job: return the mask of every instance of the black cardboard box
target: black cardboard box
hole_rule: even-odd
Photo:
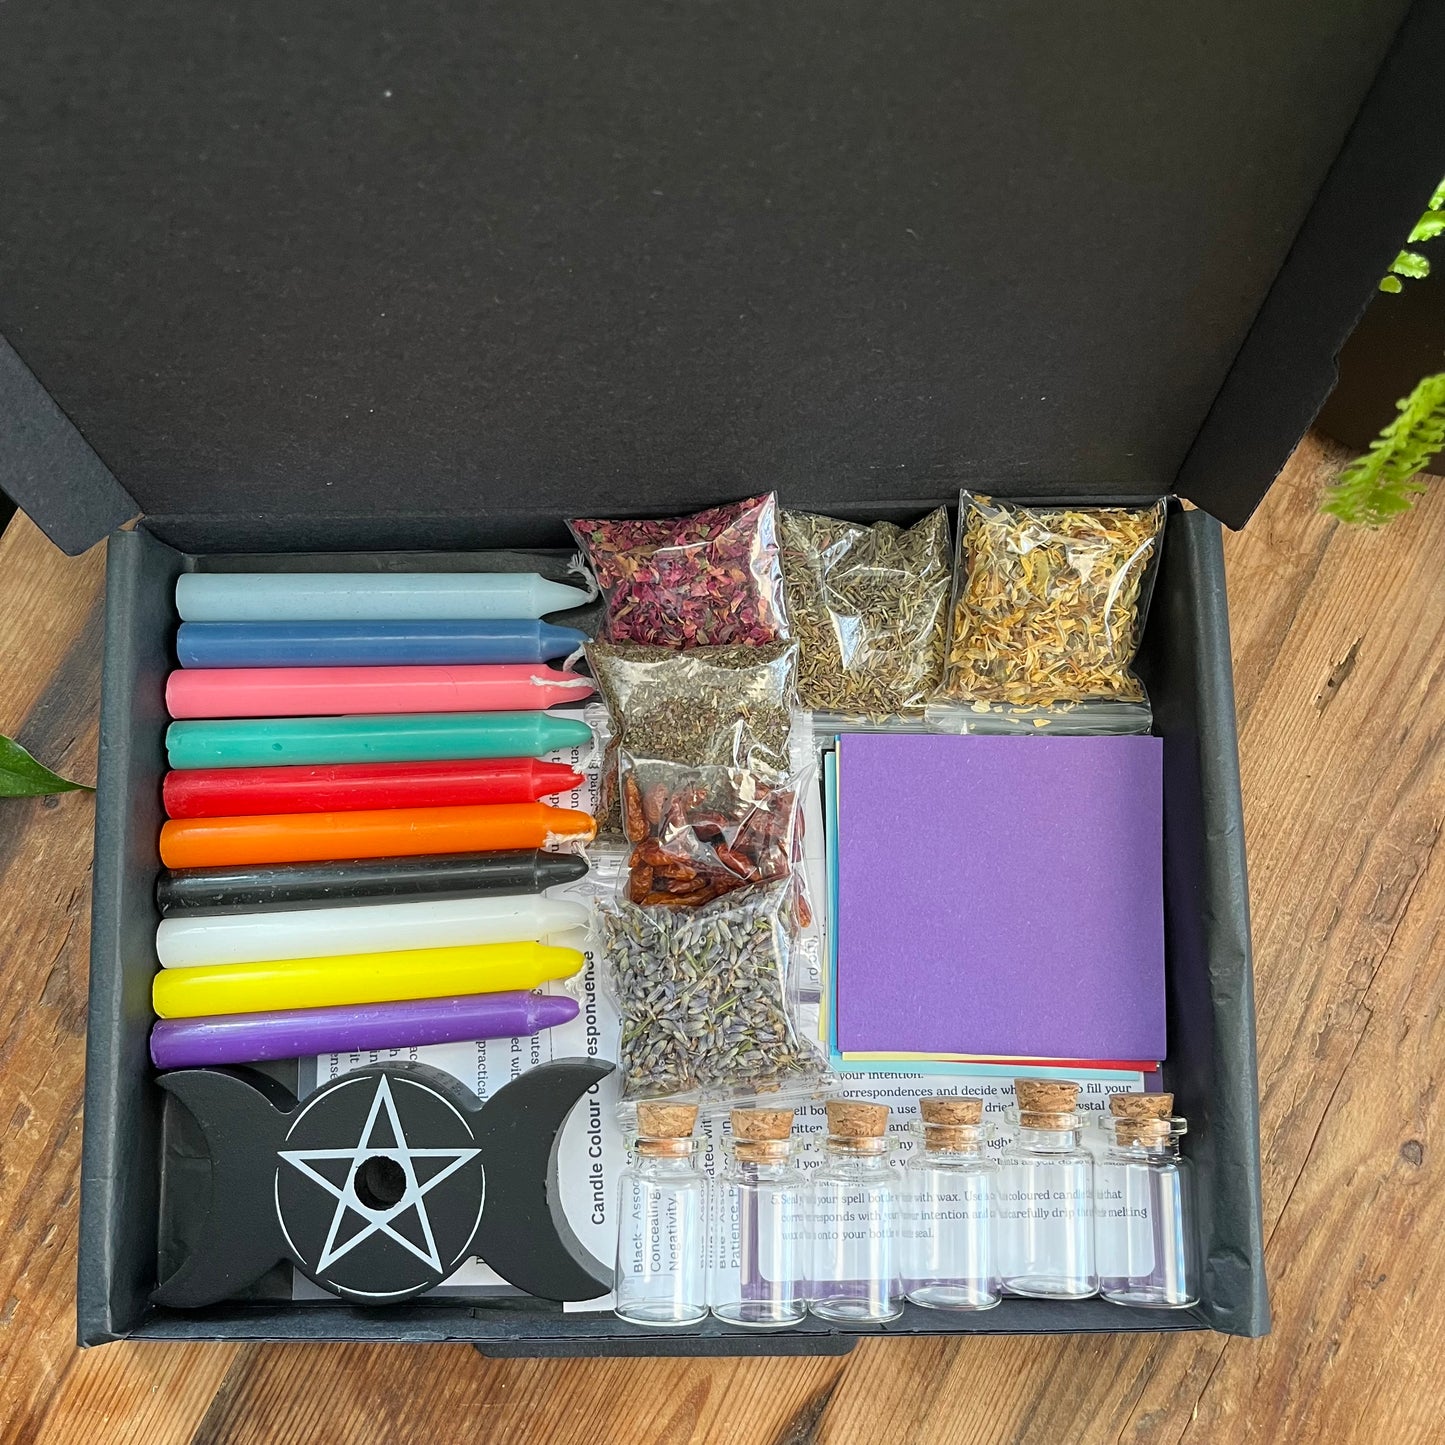
[[[776,486],[787,504],[858,516],[913,517],[970,485],[1015,496],[1125,498],[1175,491],[1206,510],[1173,510],[1142,659],[1165,748],[1170,1055],[1165,1077],[1190,1121],[1206,1259],[1201,1306],[1181,1315],[1015,1300],[972,1319],[913,1310],[885,1331],[1266,1330],[1247,896],[1219,522],[1243,524],[1329,388],[1334,354],[1445,164],[1436,62],[1445,49],[1445,4],[1285,0],[1197,7],[941,0],[809,7],[717,0],[290,7],[276,0],[225,9],[164,0],[124,8],[18,0],[0,9],[0,332],[0,482],[61,545],[77,551],[110,533],[78,1297],[80,1337],[466,1339],[495,1354],[813,1352],[846,1350],[854,1337],[818,1323],[765,1339],[719,1328],[662,1336],[528,1302],[483,1308],[451,1301],[377,1310],[245,1303],[181,1314],[147,1305],[155,1278],[160,1099],[146,1058],[165,710],[176,574],[260,552],[270,565],[383,567],[485,565],[485,549],[560,546],[562,515],[670,513]]]

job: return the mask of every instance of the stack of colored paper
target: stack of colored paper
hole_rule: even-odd
[[[922,1061],[1076,1076],[1082,1071],[1156,1069],[1166,1047],[1162,862],[1162,742],[1154,737],[1033,737],[857,734],[844,736],[827,762],[831,985],[827,1034],[836,1066],[852,1069],[917,1068]]]

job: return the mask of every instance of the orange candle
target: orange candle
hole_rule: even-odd
[[[160,834],[160,855],[167,868],[216,867],[539,848],[562,839],[590,840],[595,835],[595,821],[588,813],[529,803],[168,820]]]

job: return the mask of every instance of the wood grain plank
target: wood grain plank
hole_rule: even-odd
[[[487,1359],[465,1346],[385,1347],[333,1346],[248,1347],[237,1386],[194,1436],[195,1445],[301,1442],[329,1436],[356,1442],[448,1439],[464,1418],[469,1436],[497,1445],[549,1442],[632,1440],[680,1445],[694,1441],[805,1439],[791,1428],[841,1367],[835,1358],[792,1362],[649,1360],[512,1361]]]
[[[0,1118],[8,1120],[0,1176],[0,1440],[78,1439],[128,1441],[185,1439],[206,1408],[232,1351],[168,1348],[81,1353],[75,1347],[74,1281],[88,947],[92,801],[88,794],[70,793],[48,800],[0,801]],[[11,733],[60,771],[82,779],[93,778],[100,647],[99,613],[103,547],[77,560],[63,558],[27,520],[17,517],[0,543],[0,729]]]
[[[90,814],[85,796],[0,807],[0,1077],[10,1086],[0,1114],[13,1120],[0,1173],[0,1440],[297,1441],[323,1437],[368,1442],[473,1438],[505,1442],[969,1442],[1359,1441],[1428,1439],[1445,1404],[1433,1364],[1445,1342],[1445,1215],[1436,1163],[1442,1046],[1445,782],[1445,487],[1381,535],[1361,534],[1317,516],[1317,490],[1341,458],[1328,444],[1307,438],[1247,532],[1227,539],[1257,957],[1266,1222],[1276,1333],[1260,1343],[1205,1336],[866,1341],[845,1359],[491,1361],[465,1348],[114,1346],[82,1354],[71,1345]],[[99,554],[67,562],[19,519],[0,545],[0,727],[60,750],[45,759],[87,778],[94,741]]]
[[[76,559],[63,558],[22,513],[0,535],[0,644],[0,732],[13,736],[50,683],[59,664],[87,627],[93,627],[103,583],[105,548],[103,544]],[[98,684],[81,702],[98,703]],[[92,771],[80,780],[94,783],[92,749]]]
[[[1439,844],[1445,817],[1445,595],[1440,585],[1445,535],[1445,489],[1436,487],[1401,527],[1376,535],[1335,528],[1243,737],[1245,796],[1268,804],[1247,809],[1261,969],[1258,998],[1268,1251],[1277,1317],[1273,1337],[1257,1348],[1229,1345],[1185,1440],[1366,1439],[1387,1431],[1413,1439],[1443,1400],[1438,1384],[1400,1389],[1406,1379],[1429,1378],[1410,1369],[1398,1341],[1414,1341],[1423,1361],[1441,1340],[1442,1312],[1421,1291],[1438,1282],[1441,1214],[1427,1180],[1434,1166],[1424,1144],[1438,1118],[1435,1083],[1441,1066],[1440,1035],[1435,1032],[1445,959],[1431,956],[1445,910],[1445,869]],[[1322,686],[1352,648],[1356,659],[1346,679],[1332,692]],[[1344,1366],[1345,1340],[1356,1360]]]
[[[1398,1429],[1406,1439],[1424,1401],[1445,1405],[1445,1391],[1428,1386],[1408,1399],[1358,1395],[1348,1374],[1311,1378],[1322,1351],[1334,1351],[1320,1321],[1356,1307],[1363,1287],[1349,1251],[1368,1259],[1380,1205],[1369,1171],[1354,1173],[1333,1210],[1321,1206],[1342,1183],[1329,1145],[1353,1108],[1387,1096],[1386,1059],[1372,1060],[1373,998],[1416,971],[1414,934],[1445,911],[1437,842],[1445,812],[1444,594],[1438,582],[1445,553],[1445,488],[1436,488],[1399,528],[1369,535],[1319,517],[1310,506],[1319,482],[1318,456],[1302,448],[1301,465],[1265,503],[1271,518],[1287,507],[1309,570],[1291,565],[1283,594],[1239,588],[1234,579],[1272,577],[1286,520],[1228,539],[1233,612],[1273,613],[1242,629],[1244,666],[1253,647],[1269,673],[1244,724],[1241,747],[1255,933],[1267,1259],[1275,1314],[1275,1332],[1263,1343],[1200,1341],[1189,1354],[1169,1356],[1149,1382],[1128,1438],[1155,1440],[1364,1440]],[[1393,1234],[1387,1247],[1405,1278],[1432,1271],[1428,1231]],[[1439,1054],[1400,1061],[1404,1089],[1431,1100]],[[1439,1331],[1440,1308],[1412,1297],[1401,1305],[1411,1335]],[[1199,1413],[1181,1429],[1177,1399],[1194,1391]],[[1391,1167],[1400,1139],[1390,1130],[1374,1174]],[[1324,687],[1353,648],[1354,664],[1336,688]],[[1445,960],[1436,960],[1422,999],[1439,986]],[[1417,1037],[1424,1032],[1424,1008],[1412,1018]]]
[[[1231,609],[1231,634],[1238,720],[1242,732],[1262,691],[1268,686],[1272,667],[1284,648],[1290,627],[1301,611],[1304,596],[1339,525],[1319,515],[1316,503],[1325,486],[1350,455],[1340,446],[1317,434],[1310,434],[1303,441],[1246,530],[1225,536]]]

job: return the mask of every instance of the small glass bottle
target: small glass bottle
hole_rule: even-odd
[[[707,1179],[697,1163],[694,1130],[698,1111],[695,1105],[643,1104],[638,1106],[638,1132],[631,1161],[621,1174],[617,1263],[614,1284],[614,1308],[618,1317],[636,1324],[667,1327],[694,1325],[707,1316],[705,1254]]]
[[[731,1112],[732,1135],[724,1144],[724,1160],[713,1189],[712,1280],[710,1294],[713,1315],[727,1323],[758,1328],[792,1326],[802,1321],[807,1311],[805,1252],[807,1240],[807,1178],[792,1158],[793,1110],[736,1109]]]
[[[810,1194],[813,1238],[810,1275],[810,1310],[821,1319],[852,1324],[881,1323],[899,1317],[904,1305],[899,1256],[900,1175],[890,1162],[890,1146],[886,1136],[889,1106],[840,1098],[826,1103],[828,1126],[823,1161],[814,1174]]]
[[[1199,1274],[1191,1165],[1179,1152],[1178,1138],[1187,1131],[1185,1119],[1171,1116],[1173,1094],[1111,1094],[1109,1117],[1101,1121],[1106,1147],[1097,1167],[1095,1194],[1095,1231],[1101,1295],[1113,1303],[1159,1309],[1182,1309],[1197,1303]]]
[[[985,1152],[986,1129],[982,1124],[983,1099],[968,1096],[920,1098],[922,1149],[905,1164],[903,1271],[908,1300],[925,1307],[954,1310],[985,1310],[997,1305],[1002,1294],[994,1257],[991,1214],[999,1164]]]
[[[1062,1081],[1015,1080],[1019,1130],[1002,1153],[998,1186],[998,1270],[1005,1291],[1019,1296],[1064,1299],[1088,1298],[1098,1292],[1092,1211],[1094,1174],[1093,1156],[1082,1144],[1083,1116],[1075,1112],[1079,1085]]]

